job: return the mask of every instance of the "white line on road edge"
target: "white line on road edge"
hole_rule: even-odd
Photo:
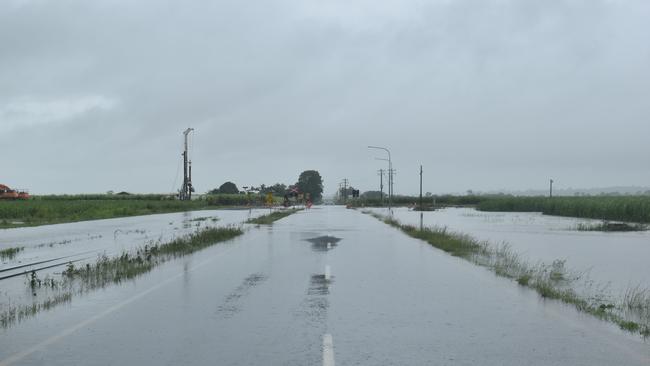
[[[323,361],[322,366],[335,366],[334,353],[333,343],[333,339],[331,334],[325,334],[323,337]]]
[[[330,267],[331,266],[327,265],[325,267],[325,280],[330,280],[331,274]]]
[[[169,283],[185,275],[185,270],[126,300],[111,307],[104,311],[81,322],[76,325],[65,330],[60,333],[49,338],[23,351],[19,352],[0,362],[0,366],[8,366],[15,363],[36,352],[40,349],[50,345],[89,325],[106,316],[134,302]],[[188,270],[190,272],[195,270],[211,262],[217,258],[214,257],[201,263],[200,263]],[[220,256],[233,249],[222,252]]]

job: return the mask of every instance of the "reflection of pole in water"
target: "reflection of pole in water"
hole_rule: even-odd
[[[422,232],[423,228],[423,212],[420,212],[420,229]]]

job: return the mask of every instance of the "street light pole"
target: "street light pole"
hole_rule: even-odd
[[[390,150],[384,147],[372,146],[368,146],[369,149],[377,149],[386,151],[388,155],[389,167],[389,177],[388,175],[389,180],[388,185],[389,183],[389,207],[388,205],[390,212],[392,204],[393,188],[393,178],[392,174],[393,174],[392,162]]]

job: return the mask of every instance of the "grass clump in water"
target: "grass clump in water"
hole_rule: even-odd
[[[34,316],[40,311],[49,310],[54,307],[61,304],[66,303],[71,301],[72,296],[72,292],[63,292],[65,293],[58,294],[48,298],[44,301],[40,302],[35,302],[29,305],[21,305],[13,307],[0,313],[0,328],[7,328],[13,324],[21,321],[26,318]]]
[[[576,228],[579,231],[588,231],[611,232],[623,232],[640,231],[644,231],[648,230],[648,225],[643,224],[616,222],[603,221],[602,223],[592,224],[579,223]]]
[[[8,248],[0,250],[0,259],[5,260],[9,259],[13,259],[16,255],[24,249],[24,247],[10,247],[12,248]]]
[[[299,211],[298,209],[292,209],[290,210],[285,210],[272,212],[272,213],[254,218],[248,220],[247,223],[261,225],[271,225],[276,221],[295,213]]]
[[[110,258],[105,255],[100,256],[95,264],[76,267],[71,263],[62,274],[68,281],[79,280],[87,288],[93,288],[102,287],[110,283],[116,283],[133,278],[149,271],[154,267],[170,258],[187,255],[217,243],[229,240],[243,234],[243,230],[238,227],[222,227],[218,228],[207,228],[166,243],[152,243],[138,249],[133,253],[124,252],[120,257]]]

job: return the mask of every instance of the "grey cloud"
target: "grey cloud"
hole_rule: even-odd
[[[199,1],[186,4],[170,1],[26,1],[0,11],[0,110],[13,100],[82,100],[96,96],[120,102],[108,108],[95,108],[60,119],[60,123],[27,123],[1,112],[0,154],[18,157],[4,164],[2,180],[40,192],[99,192],[112,189],[152,192],[170,191],[178,165],[182,130],[188,126],[196,127],[194,161],[197,188],[206,191],[229,179],[242,184],[293,182],[303,169],[320,169],[330,194],[344,176],[364,191],[377,186],[375,170],[383,166],[366,144],[391,146],[398,171],[396,193],[416,192],[418,164],[425,165],[426,190],[438,192],[507,188],[522,189],[539,187],[551,175],[568,186],[645,185],[650,176],[641,169],[650,150],[644,139],[650,131],[646,118],[650,88],[650,28],[647,24],[650,5],[643,1],[454,1],[325,2],[297,1],[214,2]]]

